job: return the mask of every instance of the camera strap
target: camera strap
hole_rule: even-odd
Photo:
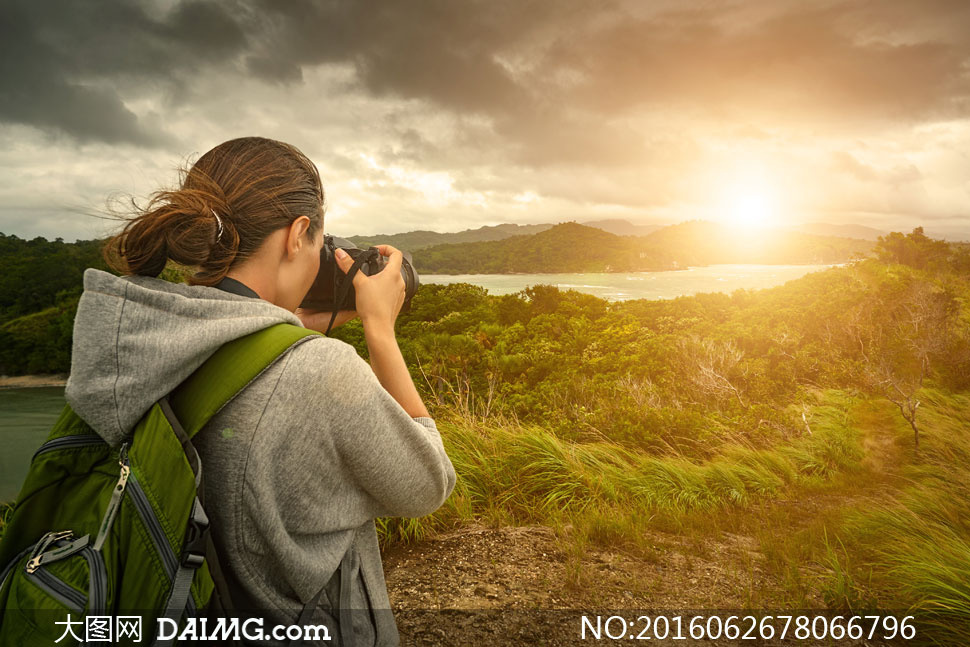
[[[373,259],[375,253],[379,254],[376,249],[358,255],[350,269],[347,272],[345,277],[340,286],[338,294],[334,302],[336,307],[326,330],[325,335],[329,335],[341,306],[346,298],[353,283],[353,279],[360,270],[363,264]]]

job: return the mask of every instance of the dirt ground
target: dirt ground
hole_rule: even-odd
[[[562,551],[553,530],[543,527],[497,527],[469,526],[408,546],[395,546],[385,551],[384,563],[389,594],[404,645],[571,645],[597,641],[588,629],[586,640],[582,639],[583,614],[595,623],[597,614],[605,619],[616,614],[633,619],[632,633],[637,634],[645,627],[636,615],[647,610],[682,614],[689,609],[738,609],[744,606],[747,588],[768,585],[762,570],[764,559],[754,548],[753,539],[726,534],[721,543],[708,545],[703,558],[684,555],[697,547],[677,546],[677,538],[658,535],[654,554],[643,557],[593,548],[573,556]],[[685,644],[683,640],[662,641],[651,638],[650,645]],[[691,641],[693,645],[717,644]]]

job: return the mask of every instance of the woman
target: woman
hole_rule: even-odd
[[[194,439],[204,464],[206,506],[235,607],[259,612],[272,622],[295,623],[300,609],[317,595],[343,562],[340,580],[349,576],[353,617],[353,644],[397,645],[398,633],[389,605],[374,522],[380,516],[414,517],[429,514],[442,504],[454,487],[455,473],[435,426],[414,386],[394,336],[394,323],[404,299],[400,252],[389,245],[379,247],[389,265],[376,276],[355,275],[356,312],[341,313],[338,323],[360,315],[370,356],[370,367],[343,341],[316,335],[293,347],[233,398]],[[224,343],[280,322],[324,330],[331,314],[304,312],[297,308],[317,274],[323,237],[324,194],[315,165],[294,147],[269,139],[250,137],[227,141],[203,155],[185,174],[178,190],[160,192],[106,245],[105,258],[126,277],[88,269],[75,323],[72,371],[65,391],[68,402],[108,443],[116,445],[156,400],[170,392]],[[156,278],[170,261],[197,269],[187,286]],[[338,252],[338,263],[346,273],[353,261]],[[324,591],[320,607],[338,606]]]

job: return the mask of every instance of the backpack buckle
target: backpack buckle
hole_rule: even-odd
[[[195,569],[201,567],[205,559],[207,533],[210,523],[208,518],[197,497],[193,505],[186,529],[186,534],[182,550],[181,565]]]

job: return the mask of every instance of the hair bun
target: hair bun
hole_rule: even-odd
[[[289,225],[300,216],[310,218],[309,236],[315,235],[323,226],[324,195],[318,172],[314,164],[294,147],[271,139],[248,137],[227,141],[206,153],[189,169],[182,169],[180,189],[155,192],[144,209],[133,203],[137,213],[105,247],[104,254],[109,266],[127,273],[156,276],[163,270],[168,260],[200,270],[189,281],[194,284],[213,285],[226,275],[233,264],[255,252],[272,232]]]

